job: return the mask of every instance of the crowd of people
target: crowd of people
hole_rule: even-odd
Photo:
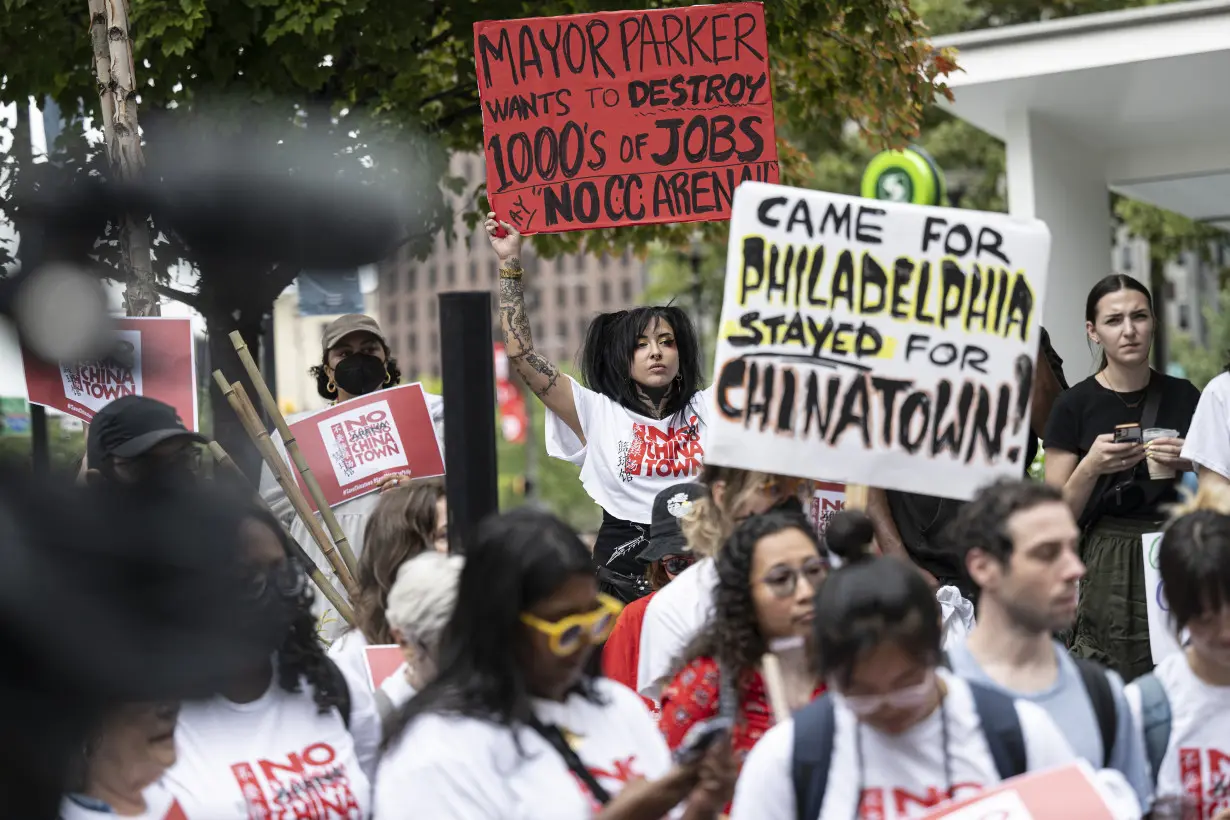
[[[500,315],[508,361],[547,408],[547,452],[580,466],[580,481],[604,516],[592,550],[554,515],[528,507],[494,515],[460,554],[449,554],[447,498],[439,481],[392,477],[375,492],[333,508],[359,560],[351,627],[310,583],[304,559],[330,569],[267,470],[258,492],[237,492],[243,548],[233,569],[243,596],[277,625],[278,649],[207,696],[182,703],[118,703],[90,733],[65,787],[60,820],[295,818],[301,820],[766,818],[825,820],[914,818],[1017,776],[1082,761],[1114,818],[1230,819],[1230,373],[1200,390],[1149,367],[1156,318],[1149,291],[1129,276],[1107,276],[1088,295],[1086,331],[1102,353],[1096,374],[1068,388],[1060,361],[1044,340],[1034,382],[1033,449],[1043,444],[1046,480],[1002,479],[966,502],[872,489],[865,509],[837,513],[821,534],[810,515],[813,481],[704,463],[708,408],[695,327],[674,307],[644,307],[600,316],[591,323],[576,380],[536,351],[524,297],[520,234],[491,214],[485,224],[500,265]],[[201,479],[201,439],[154,400],[130,396],[102,408],[89,428],[82,478],[91,486],[189,488]],[[379,325],[368,316],[344,316],[327,327],[314,377],[322,398],[340,402],[396,385],[402,377]],[[1156,557],[1179,650],[1153,665],[1141,537],[1164,531]],[[399,646],[402,666],[376,686],[365,658],[368,647]],[[940,591],[977,607],[969,633],[947,629]],[[1200,492],[1178,507],[1183,474],[1196,473]],[[1117,426],[1145,427],[1148,441],[1117,441]],[[427,397],[441,442],[442,401]]]

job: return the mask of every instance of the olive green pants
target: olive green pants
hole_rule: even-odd
[[[1142,546],[1142,535],[1161,530],[1161,522],[1107,517],[1101,519],[1083,535],[1081,546],[1081,557],[1086,566],[1086,574],[1080,585],[1078,610],[1070,645],[1075,656],[1096,661],[1117,672],[1128,682],[1153,669],[1150,643]]]

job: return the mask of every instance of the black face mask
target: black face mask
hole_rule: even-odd
[[[385,362],[375,356],[364,353],[355,353],[341,360],[334,369],[334,380],[338,388],[353,396],[363,395],[373,392],[382,386],[388,376]]]

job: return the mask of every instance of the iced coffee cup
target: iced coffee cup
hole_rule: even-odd
[[[1149,478],[1154,479],[1174,479],[1176,475],[1175,470],[1156,461],[1150,453],[1147,459]],[[1152,440],[1167,438],[1178,438],[1180,434],[1177,430],[1161,428],[1148,428],[1143,431],[1142,439],[1147,447]]]

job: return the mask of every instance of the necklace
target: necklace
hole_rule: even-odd
[[[1100,374],[1105,382],[1108,389],[1128,409],[1134,409],[1139,406],[1144,400],[1143,390],[1141,397],[1134,402],[1129,402],[1123,398],[1123,394],[1117,391],[1110,379],[1107,371],[1103,370]],[[1150,369],[1150,381],[1152,377],[1152,372]],[[1148,384],[1145,385],[1147,390]]]
[[[938,708],[941,725],[941,748],[943,762],[946,801],[952,801],[955,788],[949,745],[949,730],[946,706],[946,692],[942,691]],[[865,766],[862,739],[862,725],[855,719],[855,753],[858,778],[854,814],[854,820],[858,820],[861,810],[864,790],[866,785]]]

